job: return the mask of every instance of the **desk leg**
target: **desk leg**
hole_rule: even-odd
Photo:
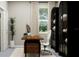
[[[25,52],[25,57],[27,57],[27,54]]]
[[[24,49],[25,57],[27,57],[27,41],[25,39],[24,45]]]
[[[40,41],[39,43],[39,58],[40,56]]]

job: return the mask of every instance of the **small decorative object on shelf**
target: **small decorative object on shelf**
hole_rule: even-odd
[[[63,14],[63,21],[67,21],[67,14]]]

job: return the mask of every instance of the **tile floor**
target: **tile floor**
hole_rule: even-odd
[[[13,53],[15,48],[9,48],[4,51],[0,52],[0,57],[8,57]]]
[[[0,52],[0,57],[24,57],[25,56],[24,53],[24,49],[20,47],[21,48],[10,48],[2,52]],[[41,53],[40,57],[58,57],[62,57],[58,55],[60,54],[57,53],[52,49],[51,48],[52,55],[42,55]]]

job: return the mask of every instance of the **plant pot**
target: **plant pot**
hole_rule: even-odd
[[[10,41],[10,47],[13,48],[15,47],[14,40]]]

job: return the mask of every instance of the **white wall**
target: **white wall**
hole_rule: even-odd
[[[31,12],[30,11],[31,11],[31,5],[30,5],[30,2],[23,2],[21,1],[21,2],[8,2],[8,4],[7,4],[7,2],[4,1],[0,1],[0,7],[3,10],[2,14],[3,14],[3,17],[1,21],[2,24],[1,24],[1,33],[2,35],[1,35],[1,49],[3,51],[8,48],[8,12],[9,12],[9,17],[16,17],[16,24],[15,25],[16,25],[16,35],[15,35],[15,43],[16,45],[23,45],[24,44],[24,41],[23,40],[21,40],[21,38],[23,35],[24,32],[25,32],[25,26],[27,24],[31,25],[31,22],[30,21],[32,20],[30,16],[31,16]],[[49,6],[50,6],[50,12],[49,13],[51,12],[51,10],[54,7],[54,2],[50,2],[50,5]],[[43,37],[46,37],[47,36],[42,34]],[[59,6],[59,4],[60,2],[59,1],[57,6]],[[50,23],[49,23],[49,26],[50,26]],[[9,8],[7,9],[7,7]],[[51,20],[49,21],[50,22]],[[8,5],[8,6],[7,6]],[[50,18],[49,18],[50,19]]]
[[[23,34],[26,31],[26,27],[25,26],[26,26],[26,24],[29,24],[31,26],[32,34],[38,34],[38,14],[37,14],[38,12],[37,12],[38,10],[37,9],[38,7],[37,7],[38,3],[37,2],[32,2],[30,3],[30,2],[25,2],[25,1],[10,1],[10,2],[8,2],[8,11],[9,11],[9,17],[16,17],[16,24],[15,24],[15,27],[16,29],[15,30],[16,30],[16,35],[15,35],[15,43],[16,45],[23,45],[24,44],[24,41],[20,39],[22,38]],[[51,13],[51,10],[55,6],[55,2],[49,2],[49,8],[50,10],[49,10],[49,14]],[[39,34],[42,36],[46,39],[47,34]],[[50,28],[50,21],[52,20],[50,18],[51,15],[49,15],[49,20],[50,20],[49,22],[49,28]],[[36,10],[37,10],[37,11]]]
[[[1,22],[1,51],[3,51],[7,49],[8,47],[8,13],[7,4],[8,6],[7,2],[4,1],[0,1],[0,6],[2,15]]]
[[[34,34],[38,34],[38,2],[36,1],[32,2],[31,3],[31,22],[30,20],[31,24],[31,33]]]
[[[23,45],[24,43],[23,39],[22,41],[21,39],[26,30],[26,24],[29,24],[30,26],[30,17],[31,19],[30,14],[30,2],[26,2],[18,1],[19,2],[15,1],[17,2],[8,2],[8,8],[9,14],[9,18],[12,17],[16,17],[15,24],[15,28],[16,32],[15,37],[15,44],[18,45]]]
[[[50,30],[51,24],[51,11],[55,6],[55,2],[51,2],[53,1],[49,2],[49,24],[48,25]]]

